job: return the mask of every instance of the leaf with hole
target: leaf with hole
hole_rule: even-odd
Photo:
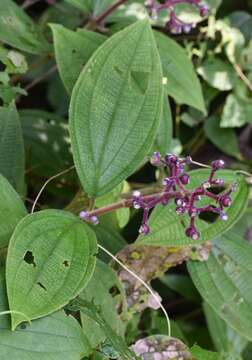
[[[167,206],[160,205],[155,208],[150,217],[150,233],[146,236],[140,235],[137,240],[137,244],[159,246],[175,246],[196,245],[205,241],[213,239],[225,232],[238,221],[246,209],[249,193],[249,189],[244,177],[230,170],[219,171],[218,177],[224,179],[226,184],[231,184],[235,182],[238,184],[237,190],[234,192],[232,197],[233,201],[231,206],[227,211],[228,219],[227,221],[215,220],[213,222],[198,218],[196,220],[196,225],[201,234],[200,240],[196,241],[189,238],[185,235],[185,230],[189,223],[189,219],[188,215],[176,215],[176,206],[174,202]],[[188,189],[193,188],[207,179],[209,172],[207,169],[199,169],[199,170],[190,171],[191,179]],[[197,204],[202,205],[210,204],[203,199]]]
[[[58,24],[50,24],[53,33],[55,53],[56,59],[58,66],[60,75],[66,89],[71,94],[74,85],[81,71],[88,61],[91,56],[106,39],[104,35],[82,29],[79,29],[76,33]]]
[[[252,339],[252,283],[250,280],[252,277],[252,268],[251,264],[252,252],[252,248],[250,244],[245,241],[231,229],[228,233],[215,240],[212,253],[207,262],[190,261],[188,264],[188,268],[193,281],[198,290],[203,298],[227,324],[246,338],[251,341]]]
[[[20,193],[24,193],[24,171],[25,163],[24,146],[22,133],[21,126],[18,113],[14,105],[12,104],[8,107],[0,107],[0,173],[5,176],[14,188]]]
[[[41,33],[40,29],[24,11],[21,7],[11,0],[1,0],[0,17],[0,40],[5,43],[26,52],[34,54],[38,54],[45,53],[50,51],[50,44],[46,40],[42,33]]]
[[[65,360],[76,360],[88,355],[91,350],[87,340],[84,335],[81,328],[76,320],[72,316],[67,316],[63,311],[59,311],[42,319],[35,320],[31,325],[27,324],[23,324],[17,328],[15,332],[11,331],[11,327],[9,315],[1,315],[0,330],[0,346],[1,360],[17,359],[20,360],[29,360],[33,359],[40,360],[60,360],[64,357]],[[3,267],[0,271],[0,311],[8,311],[8,303],[6,293],[4,273]]]
[[[13,231],[18,223],[27,213],[26,209],[20,197],[6,179],[0,174],[0,224],[1,222],[0,231],[0,248],[5,247],[8,243]]]
[[[75,164],[82,186],[89,196],[97,196],[105,194],[134,172],[143,161],[151,148],[159,125],[163,98],[161,65],[151,29],[147,21],[139,21],[114,35],[101,46],[94,54],[81,74],[73,90],[70,109],[70,131]]]
[[[90,227],[71,214],[63,211],[55,210],[45,210],[40,212],[26,216],[18,225],[15,230],[11,239],[8,251],[6,270],[7,291],[10,309],[13,311],[12,316],[12,329],[15,329],[17,325],[28,318],[32,320],[49,314],[59,309],[80,293],[87,284],[93,272],[95,264],[95,256],[97,251],[95,234]]]
[[[165,82],[165,88],[168,94],[175,99],[178,103],[190,105],[205,113],[206,111],[202,91],[201,86],[193,66],[184,49],[173,40],[159,32],[155,32],[155,38],[160,56],[161,60]]]

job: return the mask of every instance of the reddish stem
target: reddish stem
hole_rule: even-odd
[[[113,12],[121,5],[125,3],[128,0],[119,0],[112,5],[106,10],[101,14],[94,19],[93,22],[98,25],[103,22],[103,20],[107,17]]]

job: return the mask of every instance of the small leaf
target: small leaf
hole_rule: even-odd
[[[30,325],[27,324],[19,328],[14,332],[11,331],[9,317],[8,315],[1,315],[0,330],[0,346],[1,360],[17,359],[20,360],[32,360],[30,359],[43,360],[47,359],[54,360],[74,360],[89,354],[91,349],[77,321],[72,316],[67,316],[62,310],[51,315],[35,321]],[[6,293],[4,274],[4,269],[0,270],[0,312],[8,310],[8,303]]]
[[[0,173],[6,177],[11,184],[19,193],[23,193],[24,187],[24,147],[21,127],[19,117],[16,109],[14,105],[10,105],[9,107],[0,107]]]
[[[150,150],[160,121],[163,96],[161,79],[162,75],[160,61],[149,24],[145,21],[139,21],[114,35],[101,46],[94,54],[81,74],[74,88],[71,100],[70,113],[70,131],[75,164],[82,185],[89,196],[98,196],[107,193],[136,170]]]
[[[234,130],[230,128],[225,128],[225,129],[220,127],[220,118],[216,116],[211,116],[213,117],[208,118],[204,125],[204,129],[207,137],[216,147],[225,153],[236,158],[241,159],[241,156],[238,141],[236,134]]]
[[[233,94],[231,94],[227,97],[223,112],[221,121],[220,126],[224,128],[229,127],[241,127],[245,125],[246,123],[250,123],[252,122],[251,117],[252,109],[252,105],[250,100],[243,99]]]
[[[198,72],[203,78],[206,81],[213,87],[223,91],[231,90],[235,85],[237,81],[237,76],[232,66],[226,62],[216,58],[214,59],[205,61],[202,66],[198,68]]]
[[[189,223],[188,215],[177,215],[175,210],[176,206],[174,203],[167,206],[158,205],[151,214],[149,223],[151,231],[147,236],[140,235],[137,240],[137,244],[159,246],[173,246],[196,245],[207,240],[211,240],[215,238],[226,231],[237,222],[244,212],[246,208],[248,200],[249,189],[243,176],[236,175],[233,171],[227,170],[219,173],[219,177],[224,179],[226,184],[230,184],[234,182],[238,182],[238,187],[232,196],[233,202],[231,206],[227,211],[228,217],[229,217],[227,221],[216,220],[215,222],[208,222],[197,218],[196,223],[197,227],[201,233],[201,236],[199,241],[192,240],[185,235],[185,230]],[[191,177],[191,181],[188,189],[193,188],[207,179],[210,170],[203,170],[198,170],[190,171]]]
[[[0,19],[0,40],[7,44],[29,53],[35,54],[39,54],[50,51],[50,45],[49,45],[40,31],[39,27],[37,27],[30,17],[23,11],[21,7],[11,0],[1,0]]]
[[[231,21],[231,25],[240,29],[241,33],[242,32],[248,42],[251,39],[252,35],[252,16],[248,13],[244,11],[236,11],[232,13],[231,13],[230,17],[229,17]]]
[[[178,45],[175,41],[164,35],[159,32],[155,32],[155,36],[162,64],[165,81],[165,88],[168,94],[172,97],[179,103],[186,104],[196,108],[205,113],[206,111],[202,91],[201,86],[193,66],[184,49]]]
[[[106,39],[106,37],[100,34],[82,29],[74,32],[58,24],[51,24],[54,40],[55,53],[60,75],[63,82],[69,94],[71,94],[74,85],[81,71],[91,56],[94,52]]]
[[[201,263],[196,261],[188,263],[188,268],[193,281],[204,300],[210,305],[223,320],[234,329],[250,341],[252,340],[252,283],[250,280],[252,277],[252,268],[251,263],[252,253],[252,249],[251,245],[247,243],[237,234],[230,230],[228,233],[217,239],[214,243],[213,251],[207,262]]]
[[[108,322],[115,333],[121,336],[124,334],[125,326],[122,321],[121,315],[125,315],[126,301],[124,291],[122,285],[115,272],[107,265],[100,261],[97,261],[96,268],[92,278],[85,289],[79,296],[80,299],[91,302],[96,305],[105,321]],[[99,325],[92,319],[91,319],[83,313],[82,316],[83,330],[86,335],[89,342],[94,349],[106,339],[106,335]],[[123,311],[120,315],[118,309],[122,309]]]
[[[63,306],[70,300],[79,294],[86,285],[90,278],[94,270],[96,249],[96,239],[95,235],[88,225],[82,222],[77,218],[69,213],[55,210],[45,210],[25,217],[18,225],[15,230],[11,239],[8,251],[7,260],[6,276],[7,282],[7,290],[10,310],[21,312],[24,316],[14,313],[12,315],[12,329],[15,329],[17,325],[28,318],[35,319],[47,315],[59,309]]]
[[[26,209],[24,205],[19,196],[6,179],[0,174],[0,225],[1,223],[0,230],[0,248],[4,247],[7,245],[13,231],[18,223],[26,214]]]

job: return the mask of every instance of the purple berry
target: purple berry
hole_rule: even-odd
[[[184,204],[184,203],[183,199],[179,198],[176,198],[175,200],[175,204],[178,206],[183,206]]]
[[[145,235],[147,235],[150,231],[150,230],[149,226],[145,223],[144,224],[143,223],[139,229],[139,233]]]
[[[161,156],[160,152],[154,152],[150,160],[151,164],[155,166],[159,166],[162,165]]]
[[[178,159],[178,157],[176,155],[172,154],[166,154],[164,160],[165,158],[165,162],[169,165],[173,165],[177,163]]]
[[[224,196],[221,200],[222,205],[225,207],[230,207],[231,203],[232,203],[232,199],[228,196]]]
[[[90,220],[93,225],[98,225],[99,224],[99,220],[98,220],[97,216],[94,215],[90,217]]]
[[[140,209],[141,207],[141,206],[138,201],[133,201],[133,207],[136,209]]]
[[[203,17],[208,16],[209,12],[209,8],[207,4],[204,4],[200,6],[200,15]]]
[[[183,174],[183,175],[179,177],[181,178],[179,178],[181,182],[183,185],[187,185],[190,181],[190,176],[187,174]]]
[[[228,220],[228,216],[225,212],[221,212],[220,215],[220,219],[223,221],[227,221]]]
[[[215,170],[224,169],[225,167],[225,162],[222,160],[216,160],[214,161],[213,161],[211,165],[214,171]]]
[[[187,24],[183,25],[183,32],[185,33],[189,33],[192,29],[192,25],[190,24]]]
[[[194,240],[198,240],[200,238],[200,234],[194,226],[191,226],[187,228],[185,234],[186,232],[186,236],[192,238]]]
[[[220,186],[224,186],[225,183],[223,179],[215,179],[217,180],[213,180],[212,183],[214,185]]]
[[[179,215],[181,215],[185,213],[185,207],[180,207],[182,206],[176,208],[176,213]]]
[[[186,155],[185,162],[187,165],[191,165],[193,161],[191,156],[187,156]]]
[[[89,216],[88,212],[84,211],[82,211],[79,213],[79,217],[83,220],[88,220],[89,218]]]

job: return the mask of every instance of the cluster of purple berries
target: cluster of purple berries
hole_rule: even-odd
[[[200,233],[197,229],[195,222],[197,217],[203,213],[209,212],[217,214],[222,221],[228,221],[228,216],[224,209],[230,207],[232,202],[231,195],[236,189],[236,184],[231,185],[228,189],[217,194],[210,190],[217,187],[224,187],[225,184],[223,179],[215,178],[216,172],[226,166],[223,160],[212,161],[210,173],[206,181],[202,182],[199,186],[192,190],[185,189],[190,181],[190,175],[186,173],[186,167],[195,163],[190,156],[182,159],[173,154],[166,154],[163,158],[159,152],[155,152],[151,159],[152,165],[160,167],[161,166],[168,170],[169,176],[163,179],[163,191],[156,194],[148,195],[142,195],[140,191],[134,191],[131,199],[127,200],[127,203],[121,206],[132,207],[143,210],[143,214],[142,223],[139,230],[140,234],[146,235],[151,231],[148,223],[149,211],[159,204],[166,206],[173,198],[176,206],[175,212],[179,215],[189,215],[190,223],[185,231],[185,235],[197,241],[200,237]],[[89,222],[95,225],[99,224],[99,218],[95,215],[100,212],[95,210],[90,212],[85,211],[81,211],[79,215],[82,220]],[[202,199],[202,197],[208,198],[214,204],[199,206],[198,202]]]
[[[230,207],[232,200],[230,196],[232,192],[236,190],[236,185],[234,184],[227,190],[220,194],[216,194],[210,191],[211,188],[218,187],[222,187],[225,185],[223,179],[215,179],[215,173],[220,169],[224,169],[225,165],[224,160],[217,160],[212,162],[211,167],[211,171],[208,179],[193,190],[187,190],[184,186],[190,183],[190,177],[185,171],[185,166],[193,164],[193,159],[189,156],[183,159],[178,158],[175,154],[166,154],[163,159],[159,152],[155,152],[151,159],[151,163],[156,166],[165,166],[169,171],[169,176],[163,180],[163,192],[149,198],[142,196],[138,190],[133,193],[133,207],[137,209],[143,208],[143,215],[142,224],[139,230],[139,233],[146,235],[150,232],[148,221],[149,211],[154,207],[159,204],[167,205],[171,199],[174,199],[176,206],[176,213],[179,215],[188,214],[190,221],[190,225],[185,231],[186,235],[192,239],[197,240],[200,238],[200,234],[196,227],[195,222],[196,218],[201,214],[205,212],[211,212],[219,215],[220,219],[223,221],[228,221],[228,216],[224,209]],[[204,196],[212,200],[216,205],[197,206],[197,202]]]
[[[147,8],[148,8],[153,19],[157,19],[158,13],[164,9],[169,11],[170,16],[169,20],[166,24],[167,28],[174,34],[179,34],[183,32],[188,33],[197,25],[194,23],[186,23],[177,17],[176,12],[174,6],[181,3],[188,3],[194,5],[198,9],[201,16],[203,17],[208,16],[209,12],[209,8],[207,4],[203,4],[201,0],[165,0],[162,4],[154,0],[147,0],[146,3]]]

